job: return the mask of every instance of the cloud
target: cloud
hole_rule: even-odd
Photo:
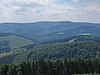
[[[71,0],[74,2],[78,3],[80,0]]]
[[[99,22],[98,19],[100,19],[100,4],[99,6],[100,0],[1,0],[0,3],[0,21],[3,22],[11,21],[18,22],[30,22],[44,20],[63,20],[80,21],[84,21],[95,22]]]

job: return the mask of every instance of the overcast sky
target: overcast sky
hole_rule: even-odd
[[[45,21],[75,21],[92,22],[96,22],[100,23],[100,0],[0,0],[0,22],[28,22]]]

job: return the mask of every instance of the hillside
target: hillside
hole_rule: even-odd
[[[100,44],[96,43],[97,42],[87,41],[83,41],[81,42],[69,43],[71,44],[64,42],[66,43],[61,43],[49,44],[41,46],[34,47],[31,52],[30,51],[27,57],[27,58],[31,60],[36,59],[54,59],[66,57],[70,58],[74,58],[74,59],[78,57],[82,58],[83,59],[92,58],[96,58],[96,57],[100,58]]]
[[[64,39],[69,37],[78,35],[83,34],[87,34],[92,35],[99,36],[100,32],[99,34],[100,30],[100,28],[99,28],[92,26],[81,26],[77,27],[67,30],[58,31],[49,33],[42,35],[41,34],[39,39],[43,39],[42,40],[44,39],[46,41],[51,39],[54,40]],[[52,30],[51,29],[51,31],[52,31]]]
[[[20,48],[21,47],[26,45],[33,44],[37,43],[37,41],[33,40],[30,39],[22,36],[8,33],[0,33],[0,63],[12,63],[15,56],[15,55],[13,51]]]
[[[11,34],[6,34],[8,33],[4,34],[6,33],[0,33],[0,52],[4,50],[7,50],[5,51],[9,50],[21,47],[25,45],[31,44],[35,43],[30,39],[26,38],[22,36]]]
[[[40,44],[49,44],[52,43],[50,44],[55,43],[66,42],[70,43],[84,41],[94,41],[100,43],[100,37],[99,36],[95,36],[88,34],[79,34],[79,35],[68,37],[67,38],[58,40],[50,41],[42,43]],[[31,48],[31,45],[30,46]],[[33,44],[33,46],[34,46],[34,45]],[[26,47],[27,49],[27,46]],[[29,46],[28,45],[28,47],[29,47]]]
[[[40,59],[59,59],[57,58],[61,59],[65,57],[67,57],[71,59],[74,59],[79,57],[80,58],[82,59],[95,58],[93,59],[98,58],[99,60],[100,56],[100,42],[98,40],[99,38],[100,40],[99,36],[96,40],[97,37],[92,36],[88,35],[80,35],[78,36],[74,36],[69,38],[71,39],[65,39],[67,40],[64,39],[61,41],[62,40],[50,42],[42,44],[39,44],[35,46],[33,45],[27,45],[23,47],[15,49],[14,51],[9,52],[2,56],[1,54],[0,62],[7,63],[19,63],[23,61],[30,61]],[[68,42],[74,38],[77,38],[74,41],[70,42]],[[8,59],[12,59],[13,60],[8,60]]]
[[[16,56],[16,58],[14,62],[14,63],[19,62],[21,62],[16,60],[21,60],[22,62],[21,58],[22,60],[22,57],[27,57],[23,59],[25,60],[29,60],[32,61],[30,60],[45,59],[53,59],[62,58],[66,57],[74,59],[78,57],[83,59],[92,58],[99,58],[100,56],[100,37],[93,36],[89,35],[80,35],[78,36],[73,36],[66,39],[59,40],[50,42],[47,42],[43,44],[39,45],[32,47],[34,46],[28,46],[29,50],[28,48],[27,52],[24,52],[25,47],[21,50],[24,51],[19,54],[21,55]],[[70,40],[74,39],[76,40],[69,42]],[[26,48],[27,50],[27,47]]]
[[[66,41],[70,43],[73,42],[86,41],[94,41],[100,43],[100,37],[91,35],[89,34],[81,34],[77,36],[73,36],[62,40],[62,41]]]

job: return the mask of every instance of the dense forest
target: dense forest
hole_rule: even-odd
[[[90,41],[92,40],[88,41],[83,41],[69,42],[71,43],[67,42],[59,42],[46,44],[38,45],[27,45],[23,47],[13,50],[8,53],[5,54],[5,57],[4,55],[0,58],[0,62],[3,63],[9,64],[14,63],[14,64],[23,62],[24,61],[31,61],[39,59],[44,59],[46,60],[51,59],[55,59],[53,60],[60,58],[58,59],[62,59],[64,57],[68,57],[70,59],[76,59],[78,57],[82,59],[88,59],[92,58],[96,59],[95,58],[99,59],[100,57],[100,43],[98,43],[99,41],[98,42],[94,41]]]
[[[59,59],[57,58],[62,59],[63,57],[67,57],[71,59],[74,59],[78,57],[82,59],[95,58],[100,58],[100,44],[96,42],[92,41],[79,41],[81,42],[76,42],[70,43],[66,42],[58,43],[46,44],[33,47],[34,46],[30,46],[30,48],[28,47],[29,49],[25,52],[23,48],[23,52],[16,56],[14,63],[18,63],[23,61],[21,60],[25,61],[27,60],[31,61],[32,60],[43,59],[47,59],[45,60],[50,59]],[[24,56],[24,60],[23,59]]]
[[[40,59],[42,60],[39,60],[31,62],[24,62],[20,64],[14,65],[0,65],[0,75],[66,75],[81,74],[100,74],[100,60],[98,59],[92,59],[82,60],[79,58],[78,58],[74,60],[65,58],[61,60],[57,59],[59,60],[45,60],[47,61]]]

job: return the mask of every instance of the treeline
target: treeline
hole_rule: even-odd
[[[29,62],[24,62],[18,65],[1,65],[0,68],[0,75],[66,75],[81,74],[100,74],[100,60],[96,59],[91,59],[83,60],[79,59],[71,60],[70,58],[70,60],[66,58],[62,59],[64,60],[42,60],[42,59],[37,61]]]

